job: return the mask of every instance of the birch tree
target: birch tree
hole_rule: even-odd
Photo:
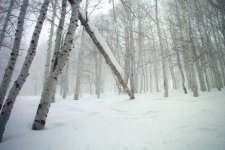
[[[63,99],[65,99],[67,95],[69,87],[68,86],[69,81],[68,77],[69,67],[69,60],[66,64],[65,68],[64,66],[64,71],[62,75],[62,82],[61,80],[62,84],[62,91],[63,89],[62,95]]]
[[[44,83],[45,83],[47,78],[50,71],[51,56],[52,44],[53,37],[54,31],[54,26],[56,14],[56,4],[57,6],[56,2],[58,1],[53,2],[55,1],[52,1],[53,12],[52,15],[51,23],[50,32],[48,40],[47,52],[46,61],[44,75]]]
[[[84,58],[83,58],[85,46],[85,30],[84,28],[80,29],[82,30],[81,37],[81,41],[79,54],[78,67],[77,66],[76,80],[75,89],[74,100],[78,100],[79,98],[80,92],[80,88],[82,73],[83,64]],[[88,2],[89,4],[88,0],[86,0],[85,5],[84,14],[85,12],[87,16],[87,12]]]
[[[71,50],[71,46],[73,42],[75,32],[77,27],[78,17],[79,8],[80,0],[69,0],[69,2],[71,5],[71,13],[70,22],[67,33],[66,34],[65,41],[62,47],[62,51],[56,57],[55,61],[53,62],[54,64],[54,68],[50,73],[47,79],[44,87],[39,105],[37,109],[37,111],[32,127],[33,130],[41,130],[44,128],[49,110],[53,94],[54,88],[56,84],[59,73],[60,75],[65,64],[68,59]]]
[[[194,66],[193,55],[191,43],[190,26],[188,26],[187,6],[186,5],[183,0],[181,3],[182,11],[183,9],[182,16],[182,24],[184,27],[186,38],[187,44],[187,54],[188,66],[190,70],[190,75],[191,87],[193,94],[194,97],[197,97],[198,95],[198,88],[197,83],[195,70]]]
[[[1,53],[1,48],[4,40],[6,31],[8,25],[9,19],[10,21],[11,12],[12,12],[15,1],[16,0],[11,0],[9,6],[9,8],[8,8],[6,16],[4,22],[1,32],[0,37],[0,51]]]
[[[19,92],[24,84],[26,79],[29,74],[29,72],[28,74],[32,62],[36,52],[36,48],[38,43],[39,38],[42,28],[47,12],[50,0],[44,0],[44,1],[41,8],[39,16],[37,20],[36,24],[31,40],[30,45],[27,52],[27,55],[24,62],[20,73],[17,79],[14,83],[13,86],[9,92],[8,96],[3,106],[0,116],[0,142],[2,141],[2,137],[5,129],[6,124],[9,118],[14,104],[17,96],[18,96]],[[24,0],[26,5],[23,5],[24,7],[27,6],[27,0]]]
[[[102,74],[102,58],[101,53],[100,55],[98,51],[96,54],[96,90],[97,98],[100,98],[101,88]]]
[[[61,5],[62,7],[61,14],[58,26],[56,33],[56,36],[55,43],[53,56],[51,62],[51,71],[55,69],[57,63],[57,59],[56,59],[60,53],[61,42],[63,29],[64,28],[64,24],[66,15],[67,1],[68,0],[62,0],[62,5]],[[55,97],[56,87],[56,83],[53,88],[53,92],[51,100],[53,102],[55,102]]]
[[[2,80],[0,87],[0,110],[1,110],[8,88],[11,81],[12,75],[16,64],[17,58],[19,54],[20,44],[21,42],[23,29],[25,17],[28,5],[29,0],[24,0],[20,10],[20,13],[18,18],[17,29],[15,35],[15,37],[11,54],[8,64],[5,70],[5,73]]]
[[[161,54],[162,58],[162,63],[163,75],[163,79],[164,91],[165,89],[164,94],[165,95],[163,96],[168,97],[168,81],[166,71],[166,61],[165,52],[165,48],[163,42],[162,35],[159,22],[158,11],[158,5],[157,0],[155,0],[156,8],[155,6],[156,20],[157,29],[160,45]]]

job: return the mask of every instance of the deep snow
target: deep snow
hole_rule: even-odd
[[[136,95],[136,100],[129,100],[128,95],[118,95],[111,93],[104,94],[101,99],[97,99],[94,95],[83,95],[80,100],[76,101],[72,100],[72,97],[64,100],[58,97],[56,103],[51,104],[50,112],[46,124],[46,129],[41,131],[32,131],[31,127],[40,97],[19,97],[16,103],[5,132],[3,141],[0,145],[0,150],[225,150],[225,89],[221,92],[215,91],[208,93],[200,93],[200,97],[194,99],[191,94],[186,95],[179,91],[173,91],[168,99],[163,97],[163,93],[147,94],[142,94]]]

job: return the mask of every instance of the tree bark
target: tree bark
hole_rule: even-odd
[[[75,32],[77,27],[78,17],[79,8],[80,0],[69,0],[69,1],[71,5],[72,12],[71,15],[70,22],[68,30],[66,34],[65,41],[62,47],[62,51],[57,55],[56,60],[54,63],[55,65],[53,69],[49,75],[48,79],[46,81],[39,105],[37,111],[33,124],[32,129],[35,130],[41,130],[43,129],[46,122],[47,116],[50,106],[53,94],[54,88],[56,84],[59,74],[61,74],[63,68],[67,60],[68,60],[71,49],[71,46],[73,42]]]
[[[47,53],[45,66],[44,77],[44,81],[43,86],[45,83],[47,78],[50,71],[51,56],[52,44],[53,37],[54,31],[54,26],[56,14],[56,4],[57,6],[56,2],[52,1],[53,12],[52,16],[51,25],[50,32],[49,36],[48,43]]]
[[[77,69],[75,89],[74,100],[78,100],[79,98],[80,93],[81,79],[82,75],[83,63],[84,58],[83,58],[85,46],[84,44],[85,40],[85,32],[84,28],[82,28],[81,39],[80,47],[79,56],[78,65]],[[89,4],[88,0],[86,0],[85,5],[84,13],[86,13],[86,16],[87,14],[88,2]]]
[[[2,140],[2,136],[5,129],[6,124],[9,118],[15,101],[26,79],[29,74],[29,72],[28,74],[32,62],[35,55],[38,42],[39,38],[42,28],[44,21],[46,17],[49,4],[50,0],[44,0],[43,4],[42,5],[38,19],[33,33],[29,48],[28,47],[27,55],[26,57],[20,73],[17,79],[14,83],[13,87],[12,87],[6,100],[2,109],[2,111],[0,115],[0,141]]]
[[[64,26],[65,19],[66,15],[67,1],[68,0],[62,0],[62,7],[61,14],[58,26],[56,33],[55,45],[54,50],[53,56],[52,59],[51,67],[51,71],[55,69],[57,62],[56,58],[57,58],[60,52],[61,44],[62,34]],[[52,97],[51,102],[55,102],[55,101],[56,85],[56,83],[53,88],[54,88],[53,92],[53,96]]]
[[[70,61],[66,62],[66,67],[64,69],[62,80],[63,81],[62,86],[63,91],[62,94],[63,99],[65,99],[67,96],[68,91],[69,87],[68,89],[69,84],[68,86],[69,82],[68,76],[69,68],[69,62]]]
[[[10,19],[11,14],[14,4],[15,0],[11,0],[10,3],[7,13],[6,17],[5,18],[2,30],[0,36],[0,51],[1,53],[1,48],[5,37],[5,33],[7,29],[8,23]]]
[[[163,80],[164,90],[165,90],[164,92],[164,96],[167,97],[168,97],[168,82],[166,70],[166,62],[165,51],[163,41],[160,27],[158,15],[158,9],[157,0],[155,0],[156,6],[155,10],[156,14],[156,20],[157,30],[159,38],[160,46],[162,61],[163,76]]]
[[[191,30],[190,21],[187,15],[188,11],[187,12],[187,7],[182,1],[182,6],[183,12],[182,17],[183,15],[183,23],[186,35],[187,49],[187,54],[188,64],[190,69],[191,87],[193,94],[194,98],[195,97],[199,96],[198,91],[198,87],[196,77],[196,73],[194,68],[193,53],[191,45]]]
[[[6,94],[9,87],[10,81],[11,83],[12,76],[16,63],[19,54],[19,50],[21,42],[23,29],[24,22],[27,9],[27,8],[29,4],[29,0],[24,0],[20,10],[20,13],[18,19],[17,27],[15,35],[15,37],[11,54],[8,64],[5,70],[5,73],[2,80],[0,88],[0,110],[1,110]]]
[[[85,44],[84,46],[85,42],[84,44],[85,40],[85,31],[86,30],[82,29],[81,40],[80,46],[79,57],[77,70],[76,77],[75,92],[74,96],[74,100],[78,100],[79,99],[80,91],[80,87],[82,75],[83,63],[84,52],[85,46],[84,48]]]

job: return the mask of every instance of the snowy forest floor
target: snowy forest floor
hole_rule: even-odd
[[[83,95],[80,100],[76,101],[72,100],[72,96],[64,100],[58,97],[56,103],[52,103],[49,115],[47,119],[45,130],[39,131],[35,131],[31,130],[32,122],[34,118],[40,97],[23,96],[18,98],[5,132],[3,141],[0,145],[0,150],[225,150],[225,88],[221,92],[217,91],[200,93],[200,97],[194,98],[191,93],[185,95],[180,91],[171,91],[168,98],[163,98],[163,93],[147,94],[137,94],[135,100],[129,100],[128,95],[118,95],[111,93],[103,94],[101,99],[97,99],[95,95]]]

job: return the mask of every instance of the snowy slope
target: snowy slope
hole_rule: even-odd
[[[0,144],[0,150],[225,150],[225,92],[223,88],[223,92],[214,91],[210,93],[201,93],[200,98],[193,98],[191,94],[185,95],[180,91],[170,93],[171,97],[167,98],[162,98],[163,93],[137,95],[135,100],[131,101],[124,95],[106,94],[100,99],[96,99],[95,96],[85,95],[79,101],[75,101],[69,98],[65,100],[58,99],[56,103],[52,104],[46,126],[46,129],[42,131],[34,131],[30,130],[32,123],[40,97],[20,97],[16,103],[12,115],[5,132],[3,143]]]

